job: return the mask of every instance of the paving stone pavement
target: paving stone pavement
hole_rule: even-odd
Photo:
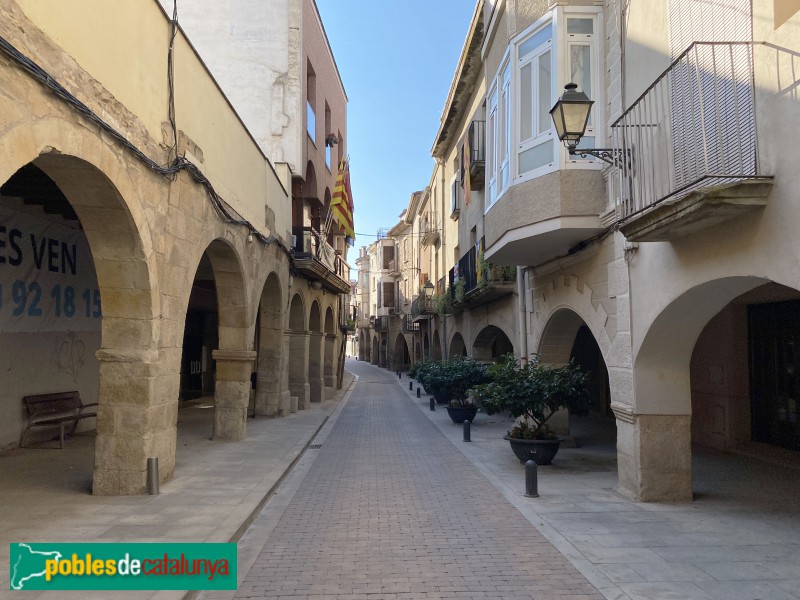
[[[308,471],[237,592],[236,598],[291,598],[297,600],[484,598],[555,600],[599,600],[603,597],[455,448],[400,389],[392,374],[364,363],[348,365],[360,378],[349,400],[323,444]]]

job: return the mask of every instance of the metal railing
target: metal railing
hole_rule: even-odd
[[[410,313],[412,317],[417,317],[426,314],[432,314],[435,310],[434,303],[432,298],[428,298],[422,293],[415,297],[411,305],[411,311]]]
[[[713,43],[696,42],[680,55],[621,116],[612,126],[614,147],[623,149],[618,165],[619,178],[615,183],[619,218],[624,219],[667,199],[679,199],[698,189],[759,176],[752,44],[748,42]]]
[[[470,154],[470,164],[481,163],[485,162],[485,121],[473,120],[470,124],[468,131]]]
[[[420,220],[421,243],[424,246],[432,245],[438,240],[440,233],[439,229],[438,214],[434,212],[423,214]]]
[[[350,267],[328,242],[324,240],[318,230],[309,226],[293,227],[292,232],[294,239],[293,247],[297,258],[315,258],[329,270],[345,281],[349,281]]]

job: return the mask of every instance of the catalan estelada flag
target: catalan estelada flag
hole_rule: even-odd
[[[330,209],[333,217],[342,229],[347,237],[354,240],[355,238],[353,215],[353,205],[349,171],[349,165],[347,160],[343,159],[340,162],[338,175],[336,181],[331,201]]]

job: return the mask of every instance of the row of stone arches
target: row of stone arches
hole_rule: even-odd
[[[290,287],[288,256],[277,246],[249,242],[246,229],[220,221],[202,189],[182,173],[173,181],[154,173],[135,160],[119,154],[94,134],[76,135],[66,123],[52,120],[39,135],[29,124],[5,133],[0,155],[0,206],[5,231],[14,231],[14,254],[2,265],[8,280],[19,302],[10,310],[0,310],[0,333],[11,369],[4,380],[5,390],[0,397],[5,426],[0,429],[0,446],[12,446],[21,429],[20,396],[79,388],[85,402],[99,401],[93,488],[99,494],[140,493],[145,490],[147,457],[159,457],[162,480],[170,479],[174,470],[177,414],[182,394],[211,392],[215,399],[213,435],[217,439],[243,439],[252,390],[255,386],[255,413],[278,415],[290,411],[293,395],[300,407],[321,399],[336,386],[338,299],[298,280]],[[21,289],[32,291],[23,308]],[[193,382],[191,376],[207,374],[207,381]],[[43,299],[33,308],[33,291]],[[186,357],[187,341],[196,354]]]

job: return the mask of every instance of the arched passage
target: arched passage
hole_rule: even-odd
[[[249,349],[246,299],[243,270],[236,250],[226,241],[217,238],[211,242],[200,257],[187,303],[182,366],[182,382],[187,383],[196,377],[200,387],[200,396],[213,387],[214,403],[213,439],[238,441],[246,438],[246,422],[252,384],[251,377],[256,353]]]
[[[257,341],[256,347],[258,351],[255,408],[255,415],[277,416],[281,414],[281,388],[283,368],[283,325],[284,321],[283,306],[280,282],[276,273],[271,273],[264,284],[260,300],[256,331]]]
[[[309,334],[306,328],[305,312],[301,295],[297,292],[292,298],[289,311],[289,352],[288,385],[291,397],[291,411],[294,412],[299,409],[306,409],[310,395],[308,377],[308,362]]]
[[[441,343],[439,334],[438,330],[435,330],[433,336],[433,347],[432,358],[437,361],[441,361],[443,357]]]
[[[326,398],[331,396],[335,389],[335,366],[334,364],[336,335],[335,322],[332,307],[326,308],[324,328],[325,333],[324,344],[324,371],[323,373]]]
[[[152,252],[148,228],[134,216],[139,214],[135,188],[117,168],[116,159],[109,154],[107,164],[115,174],[114,181],[88,161],[66,154],[67,146],[62,154],[46,153],[16,169],[11,160],[0,161],[0,212],[4,229],[3,293],[6,301],[0,316],[0,357],[8,367],[0,395],[0,444],[16,444],[23,427],[20,396],[78,389],[84,403],[98,402],[97,435],[94,454],[94,469],[74,473],[82,480],[78,487],[91,481],[94,494],[134,494],[144,492],[146,457],[158,455],[163,466],[162,481],[171,478],[174,468],[174,425],[156,402],[153,381],[158,377],[153,316],[158,309],[158,298],[153,292],[151,267],[146,257]],[[120,432],[113,423],[133,418],[140,426]],[[6,135],[4,148],[16,150],[13,131]],[[33,133],[27,131],[24,146],[29,148]],[[123,445],[128,449],[125,454],[109,450]],[[169,370],[163,370],[164,385],[168,385]],[[94,420],[86,420],[83,427],[95,427]],[[36,378],[23,375],[35,371]]]
[[[411,362],[410,354],[408,344],[403,333],[398,333],[393,346],[393,350],[391,355],[392,359],[390,366],[391,371],[407,371],[410,366]]]
[[[550,419],[553,429],[561,435],[570,435],[583,448],[601,449],[608,463],[604,464],[598,463],[596,467],[614,469],[614,450],[616,443],[616,428],[613,414],[610,409],[610,390],[608,372],[601,350],[593,334],[581,316],[570,308],[560,308],[553,313],[545,324],[537,353],[542,364],[557,366],[566,364],[572,361],[588,374],[586,388],[591,398],[590,415],[583,417],[570,416],[566,410],[556,414]]]
[[[324,345],[323,341],[324,335],[322,328],[321,312],[319,304],[315,299],[311,306],[309,317],[309,334],[308,373],[310,389],[310,402],[321,402],[323,398],[323,390],[324,386],[323,371]]]
[[[467,350],[462,335],[457,331],[453,336],[450,343],[450,348],[449,357],[450,359],[461,356],[467,356]]]
[[[713,318],[735,299],[769,282],[758,277],[727,277],[696,285],[673,300],[655,317],[647,329],[638,350],[634,348],[634,402],[631,434],[639,441],[634,445],[620,446],[620,485],[633,496],[643,500],[688,500],[692,498],[691,433],[692,425],[692,394],[691,371],[692,356],[702,332]],[[697,360],[710,368],[708,377],[715,377],[716,367],[708,362],[707,356],[720,356],[729,349],[718,348],[710,351],[701,347]]]
[[[493,325],[490,325],[483,328],[476,337],[472,347],[472,358],[479,361],[488,361],[496,359],[509,353],[513,353],[514,349],[513,345],[506,334],[503,330]]]

